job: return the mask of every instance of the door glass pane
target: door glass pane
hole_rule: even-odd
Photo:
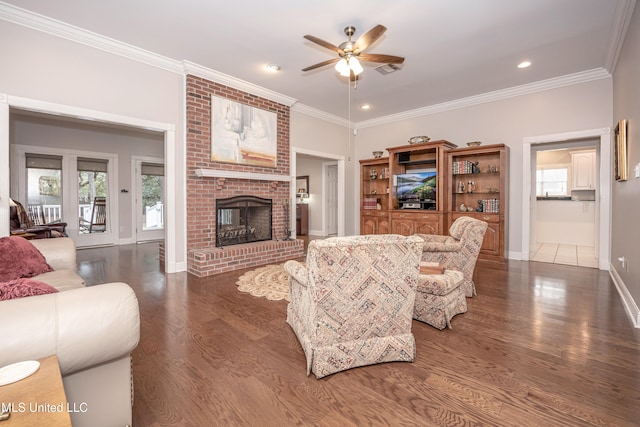
[[[62,220],[62,187],[61,183],[62,169],[62,164],[61,157],[57,156],[52,156],[32,154],[26,154],[27,166],[27,199],[25,204],[30,217],[34,224],[39,225]]]
[[[164,228],[164,202],[163,198],[164,192],[164,172],[163,165],[159,165],[147,163],[143,163],[141,169],[142,191],[142,227],[143,231],[160,230]]]
[[[108,176],[107,171],[108,161],[100,159],[82,159],[78,158],[78,184],[79,234],[102,233],[107,230],[107,217],[106,200],[108,184]]]

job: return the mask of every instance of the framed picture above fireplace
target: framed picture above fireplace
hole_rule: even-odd
[[[277,114],[269,111],[247,105],[224,98],[211,95],[211,161],[276,168],[277,164]]]

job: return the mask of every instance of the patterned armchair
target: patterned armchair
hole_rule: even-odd
[[[473,273],[488,224],[485,222],[471,217],[463,216],[455,220],[449,229],[450,236],[417,234],[424,242],[422,261],[442,263],[448,269],[461,271],[464,277],[462,286],[465,290],[466,297],[471,297],[477,294],[473,280]]]
[[[415,341],[411,329],[421,253],[424,242],[420,238],[395,235],[368,235],[366,236],[340,237],[312,241],[309,245],[306,266],[296,261],[287,261],[284,266],[290,277],[290,301],[287,311],[287,320],[301,344],[307,360],[307,375],[312,372],[319,378],[350,368],[391,361],[413,361],[415,356]]]

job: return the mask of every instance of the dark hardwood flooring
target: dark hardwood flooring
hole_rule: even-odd
[[[453,318],[453,329],[440,331],[414,320],[413,329],[417,344],[417,357],[413,363],[389,363],[353,369],[318,380],[306,375],[304,354],[293,332],[285,322],[286,302],[253,297],[236,291],[235,279],[246,270],[200,279],[185,274],[163,275],[158,260],[157,243],[78,251],[80,273],[92,284],[114,281],[129,282],[138,296],[141,314],[141,340],[133,355],[135,401],[133,410],[135,426],[497,426],[640,426],[640,330],[633,329],[608,274],[594,269],[530,262],[509,262],[506,269],[476,268],[478,296],[468,300],[468,313]]]

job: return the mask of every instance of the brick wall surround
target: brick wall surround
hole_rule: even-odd
[[[248,179],[197,177],[196,169],[206,169],[265,174],[289,175],[290,162],[289,153],[290,109],[285,105],[195,76],[188,74],[186,87],[187,129],[187,265],[188,272],[200,277],[303,256],[303,241],[281,241],[285,236],[285,202],[289,196],[289,182],[283,182]],[[211,133],[211,96],[224,97],[248,105],[277,113],[277,168],[270,168],[215,162],[210,161]],[[249,195],[273,199],[273,241],[259,242],[216,249],[215,229],[216,225],[215,199],[231,197],[239,195]]]

